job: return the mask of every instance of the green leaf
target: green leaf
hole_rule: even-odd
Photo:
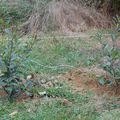
[[[0,86],[5,86],[6,85],[5,82],[1,81],[0,82]]]
[[[0,56],[0,68],[2,65],[2,58]]]
[[[12,36],[12,33],[10,29],[8,27],[6,30],[5,28],[5,33],[6,33],[11,36]]]
[[[105,85],[106,83],[106,79],[105,81],[104,76],[102,76],[98,78],[100,85]]]
[[[0,24],[3,25],[4,24],[4,20],[2,19],[0,19]]]
[[[113,59],[115,59],[119,57],[119,52],[118,51],[113,49],[111,54]]]
[[[26,95],[30,97],[34,96],[33,95],[31,92],[27,91],[25,91]]]
[[[111,33],[111,37],[113,42],[116,40],[116,36],[115,33]]]
[[[116,29],[119,31],[120,31],[120,26]]]
[[[7,87],[6,89],[11,95],[13,88],[12,87]]]

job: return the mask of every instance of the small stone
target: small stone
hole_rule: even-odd
[[[69,100],[65,99],[63,101],[63,105],[67,105],[71,103]]]
[[[29,107],[28,112],[31,112],[31,109]]]
[[[27,80],[30,80],[34,78],[34,76],[35,75],[31,74],[27,76]]]
[[[41,84],[45,84],[46,82],[46,80],[41,80]]]
[[[46,91],[42,92],[39,92],[39,95],[42,96],[46,96],[47,95]]]
[[[51,81],[47,82],[46,86],[47,84],[48,86],[49,87],[53,87],[54,86],[52,82]]]

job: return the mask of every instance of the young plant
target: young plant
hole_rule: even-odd
[[[32,42],[28,42],[23,41],[19,38],[18,37],[15,33],[13,33],[8,29],[5,30],[5,31],[7,34],[8,35],[6,39],[0,41],[1,42],[0,53],[0,85],[3,89],[8,95],[9,96],[9,100],[12,100],[20,95],[24,92],[25,92],[31,96],[33,95],[30,92],[29,85],[31,81],[26,81],[25,78],[29,72],[29,70],[26,66],[29,61],[29,56],[32,49],[33,43],[33,39]]]
[[[116,45],[117,40],[119,40],[120,38],[120,36],[118,32],[119,32],[120,28],[119,29],[120,25],[120,21],[118,26],[118,23],[117,25],[117,29],[112,32],[111,35],[112,43],[110,44],[107,42],[102,43],[103,38],[102,37],[101,33],[98,33],[97,36],[99,41],[102,45],[103,52],[101,53],[103,53],[103,57],[106,59],[105,62],[106,63],[103,63],[100,65],[103,69],[104,70],[109,74],[110,78],[109,80],[105,80],[104,77],[100,77],[99,81],[101,85],[102,84],[103,85],[108,83],[112,85],[115,85],[117,88],[120,84],[120,51],[118,47]]]

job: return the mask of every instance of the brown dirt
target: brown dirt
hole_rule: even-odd
[[[5,92],[0,90],[0,95],[1,97],[6,96],[6,93]]]
[[[99,84],[97,77],[103,75],[105,75],[105,77],[108,77],[105,72],[105,71],[102,70],[97,68],[89,69],[83,68],[79,69],[81,68],[73,70],[72,70],[68,73],[67,73],[63,76],[65,80],[66,79],[73,85],[74,82],[75,86],[73,87],[76,93],[77,92],[79,91],[84,93],[85,92],[89,90],[95,92],[93,93],[97,93],[95,94],[99,96],[103,95],[101,96],[107,95],[111,97],[111,96],[115,96],[119,97],[120,95],[120,87],[117,88],[117,89],[114,87],[108,86],[110,85],[105,85],[103,86]]]

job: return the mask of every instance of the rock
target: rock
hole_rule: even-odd
[[[30,80],[34,78],[34,74],[31,74],[27,76],[27,80]]]
[[[47,92],[45,91],[41,92],[38,92],[38,94],[42,97],[47,95]]]
[[[46,82],[47,81],[42,79],[41,82],[41,84],[45,84]]]
[[[69,100],[65,99],[64,98],[62,102],[64,106],[65,105],[70,105],[71,103]]]
[[[54,87],[53,83],[50,81],[45,84],[49,87]]]

